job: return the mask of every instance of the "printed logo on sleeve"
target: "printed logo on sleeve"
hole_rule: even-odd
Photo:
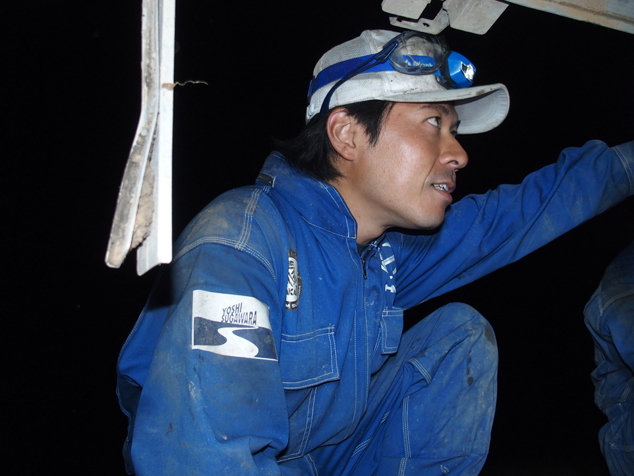
[[[298,267],[297,253],[293,250],[289,250],[289,254],[288,259],[289,263],[286,300],[285,307],[288,310],[294,310],[298,308],[299,300],[302,289],[302,282]]]
[[[211,292],[200,290],[194,290],[192,302],[192,348],[222,355],[234,357],[277,361],[277,356],[274,339],[269,319],[269,307],[254,297]]]

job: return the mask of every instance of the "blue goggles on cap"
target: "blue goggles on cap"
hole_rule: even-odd
[[[411,31],[407,31],[400,34],[385,44],[381,51],[376,54],[354,58],[331,65],[320,72],[311,82],[309,92],[309,101],[313,94],[321,88],[334,81],[338,81],[330,90],[324,99],[319,114],[328,114],[331,97],[336,89],[353,77],[365,72],[395,71],[406,74],[415,75],[435,75],[438,82],[448,89],[458,89],[471,86],[476,69],[474,65],[461,54],[451,51],[441,37]]]

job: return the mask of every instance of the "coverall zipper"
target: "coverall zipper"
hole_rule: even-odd
[[[376,249],[385,238],[384,234],[380,239],[374,242],[370,243],[364,255],[360,257],[362,263],[363,275],[364,280],[367,280],[366,261],[372,251]]]

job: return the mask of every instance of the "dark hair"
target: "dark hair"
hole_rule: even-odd
[[[329,115],[318,114],[309,121],[295,138],[282,141],[275,141],[276,148],[285,156],[291,165],[323,181],[331,180],[341,176],[333,162],[335,151],[328,137],[326,127]],[[369,137],[370,145],[374,146],[378,140],[384,119],[395,103],[378,100],[371,100],[342,106],[353,117],[360,123]]]

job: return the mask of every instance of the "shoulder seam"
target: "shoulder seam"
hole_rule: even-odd
[[[265,265],[273,277],[274,281],[277,282],[273,267],[269,261],[256,249],[248,245],[249,238],[251,233],[254,213],[256,209],[263,190],[256,187],[253,190],[244,212],[242,230],[239,238],[236,240],[212,236],[204,237],[193,242],[181,249],[174,258],[175,261],[193,249],[203,244],[210,243],[220,244],[232,247],[240,251],[245,251],[253,256]]]
[[[253,215],[257,206],[262,189],[256,187],[252,192],[251,197],[247,205],[246,209],[244,213],[244,220],[241,235],[236,246],[237,249],[241,250],[248,245],[247,244],[250,237],[253,219]]]
[[[245,243],[240,241],[217,237],[205,237],[195,241],[182,249],[181,249],[175,257],[173,261],[177,260],[194,249],[204,244],[219,244],[231,247],[236,249],[239,251],[245,251],[260,261],[268,270],[276,283],[277,281],[272,264],[259,252],[259,251]]]

